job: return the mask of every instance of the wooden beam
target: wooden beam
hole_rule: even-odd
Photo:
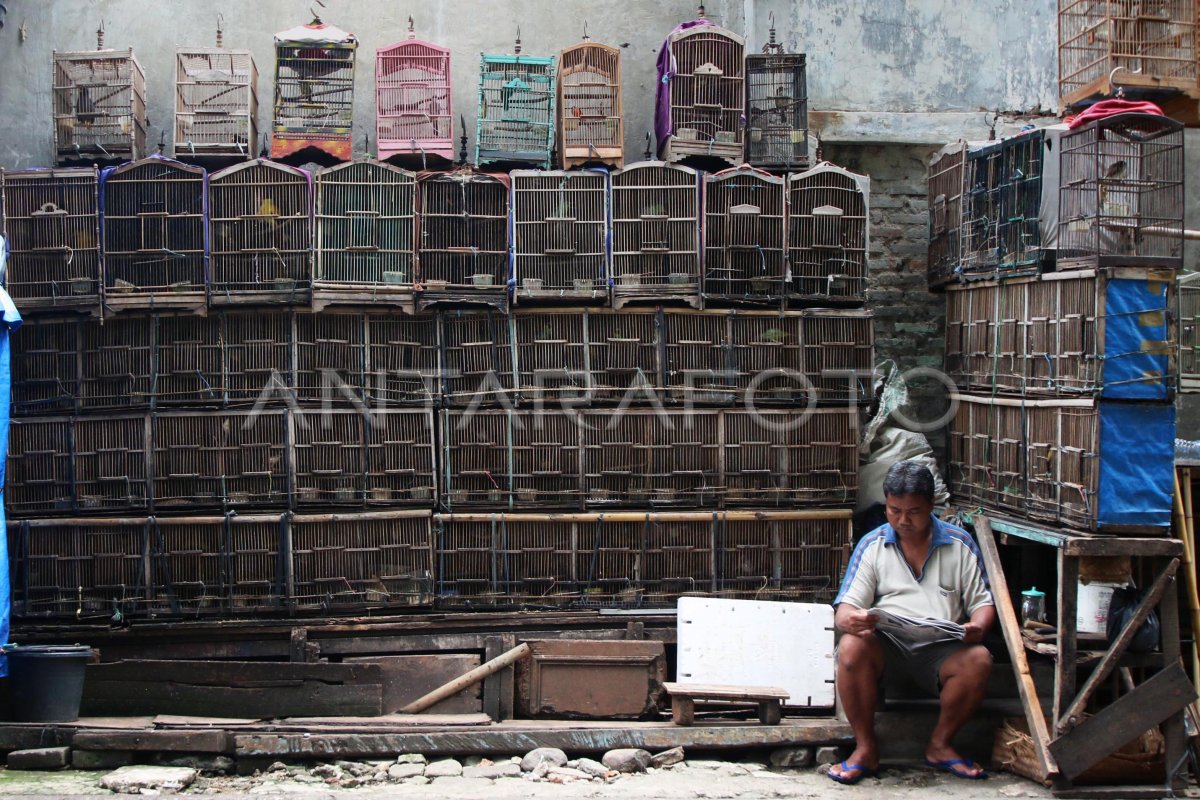
[[[1014,609],[992,530],[988,517],[979,514],[974,521],[976,536],[987,570],[1001,628],[1010,656],[1027,722],[1032,735],[1035,753],[1043,772],[1043,780],[1057,776],[1059,771],[1054,759],[1047,747],[1050,740],[1050,734],[1034,681],[1030,670],[1021,632],[1021,626]]]
[[[1077,601],[1079,570],[1079,561],[1077,556],[1067,554],[1065,548],[1058,551],[1058,601],[1056,635],[1057,658],[1055,664],[1055,681],[1052,716],[1056,727],[1063,718],[1063,711],[1074,698],[1076,681],[1077,623]]]
[[[105,730],[80,730],[75,735],[72,742],[73,749],[85,750],[163,751],[205,753],[233,753],[233,740],[225,730],[161,730],[139,731]]]
[[[1197,697],[1196,690],[1179,664],[1175,663],[1154,675],[1144,683],[1050,743],[1049,748],[1064,777],[1072,780],[1146,731],[1178,713]]]

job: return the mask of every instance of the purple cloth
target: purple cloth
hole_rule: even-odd
[[[667,140],[673,133],[671,118],[671,89],[670,82],[676,73],[676,63],[670,47],[672,36],[682,31],[697,27],[715,24],[706,19],[698,19],[682,23],[674,29],[661,46],[657,61],[657,71],[655,125],[655,130],[658,155],[662,157]]]

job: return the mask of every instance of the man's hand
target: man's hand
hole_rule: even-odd
[[[965,633],[962,641],[969,643],[977,643],[982,641],[986,629],[984,625],[973,621],[970,621],[963,625]]]
[[[844,603],[838,606],[835,621],[838,627],[843,633],[865,637],[874,635],[876,624],[876,618],[870,615],[868,611],[856,608]]]

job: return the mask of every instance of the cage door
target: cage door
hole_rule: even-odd
[[[670,217],[665,213],[643,213],[640,217],[639,231],[640,235],[640,251],[644,253],[658,253],[670,251],[668,231]],[[650,208],[651,212],[658,211],[654,208]]]
[[[347,211],[350,232],[349,243],[346,249],[350,251],[379,251],[378,232],[379,213],[375,211]]]
[[[32,230],[32,245],[30,249],[35,251],[68,249],[67,232],[69,212],[60,208],[50,201],[42,205],[38,210],[31,212]]]
[[[545,252],[549,255],[573,255],[576,251],[576,217],[546,217],[547,243]]]
[[[139,252],[160,252],[168,249],[167,242],[167,229],[169,216],[165,207],[165,203],[149,203],[143,205],[137,214],[140,228],[140,237]]]
[[[721,99],[721,81],[724,75],[723,70],[711,63],[706,63],[696,68],[694,75],[694,108],[718,111],[722,108]]]
[[[836,249],[842,247],[843,243],[842,228],[844,209],[830,205],[817,207],[813,210],[814,230],[813,247],[821,249]]]
[[[761,234],[761,208],[751,204],[740,204],[731,207],[728,212],[727,219],[728,230],[727,245],[733,249],[757,249],[762,239]]]

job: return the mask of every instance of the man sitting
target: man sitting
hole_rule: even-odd
[[[873,719],[883,672],[905,670],[919,687],[940,698],[940,714],[925,751],[926,764],[963,778],[980,779],[988,776],[979,765],[962,757],[952,746],[952,738],[970,718],[983,699],[992,664],[990,653],[979,641],[995,620],[995,610],[978,546],[967,532],[933,517],[934,480],[929,468],[908,460],[891,466],[883,485],[887,523],[864,537],[856,547],[835,602],[835,625],[842,634],[837,649],[837,683],[843,709],[855,736],[857,747],[848,759],[829,769],[831,779],[850,785],[876,772],[880,761]],[[867,612],[872,607],[913,618],[932,618],[964,623],[965,635],[962,641],[911,642],[889,629],[876,631],[876,617]]]

